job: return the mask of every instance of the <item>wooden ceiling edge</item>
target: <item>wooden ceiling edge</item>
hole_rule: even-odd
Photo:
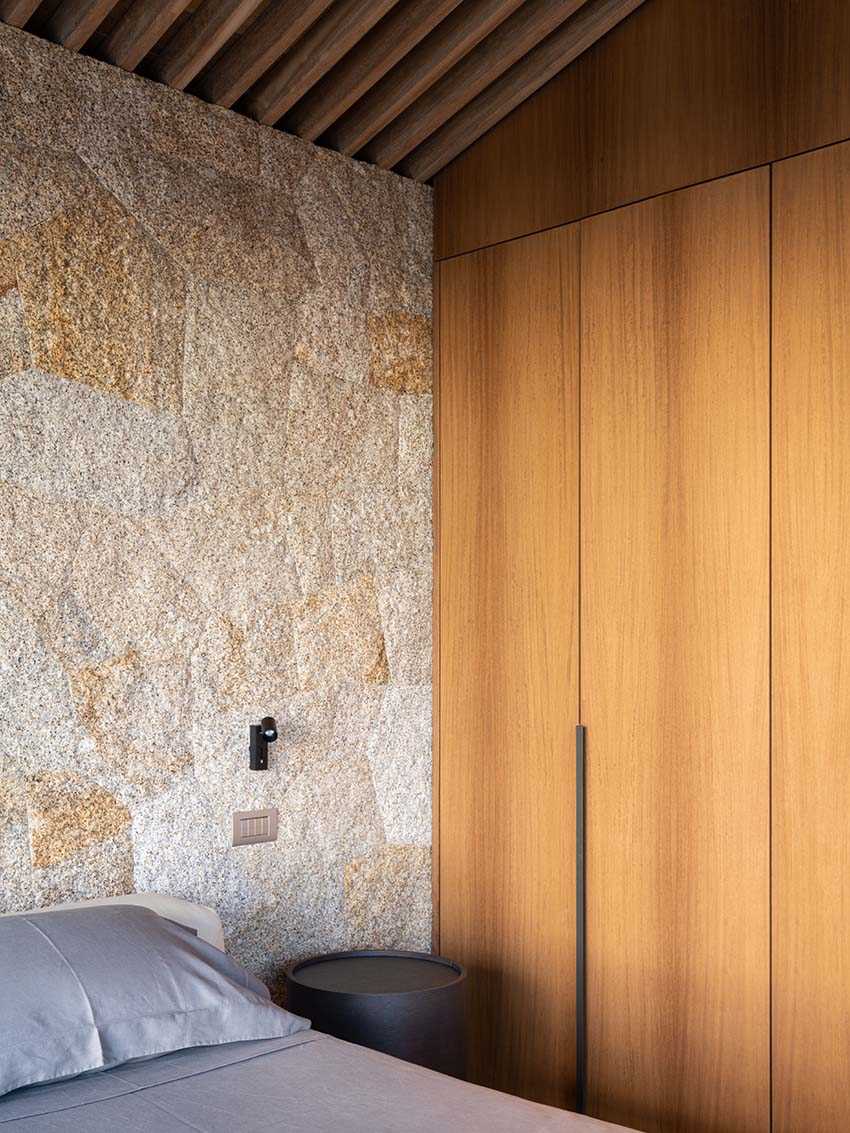
[[[643,4],[646,0],[591,0],[588,4],[499,77],[393,168],[394,172],[423,183],[428,182],[562,71]]]

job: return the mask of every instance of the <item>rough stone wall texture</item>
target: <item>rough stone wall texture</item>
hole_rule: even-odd
[[[328,153],[143,80],[0,26],[0,905],[7,911],[90,895],[159,889],[217,907],[234,956],[275,984],[281,961],[320,949],[376,945],[427,948],[430,929],[430,397],[431,203],[428,189]],[[277,844],[231,848],[231,812],[266,804],[281,810]],[[247,769],[247,724],[265,714],[276,715],[282,730],[267,774]]]

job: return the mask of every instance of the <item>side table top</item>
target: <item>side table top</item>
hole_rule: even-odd
[[[407,994],[445,987],[465,980],[465,973],[461,965],[442,957],[424,953],[397,951],[352,951],[326,954],[293,964],[287,972],[288,980],[302,986],[324,991],[362,995]]]

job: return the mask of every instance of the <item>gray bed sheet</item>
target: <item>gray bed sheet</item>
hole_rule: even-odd
[[[433,1133],[444,1130],[481,1131],[485,1133],[600,1133],[621,1127],[528,1102],[455,1080],[314,1031],[305,1031],[285,1039],[255,1041],[185,1050],[66,1081],[25,1088],[0,1098],[0,1133],[236,1133]]]

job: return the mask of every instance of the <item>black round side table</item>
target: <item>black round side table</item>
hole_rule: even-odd
[[[465,1077],[465,971],[459,964],[432,954],[401,951],[352,951],[327,954],[296,963],[287,970],[287,1006],[293,1012],[310,1019],[317,1030],[459,1078]]]

